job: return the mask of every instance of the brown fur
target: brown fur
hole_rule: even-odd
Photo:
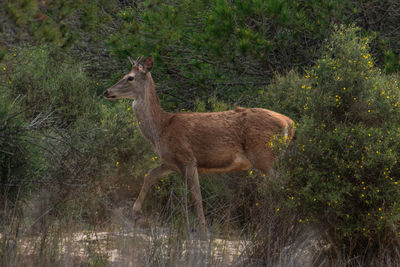
[[[135,98],[134,109],[142,133],[155,147],[160,156],[162,164],[148,173],[141,191],[134,205],[133,210],[135,214],[139,212],[147,192],[154,183],[163,176],[171,172],[178,172],[185,176],[191,186],[191,191],[196,207],[202,232],[206,232],[198,174],[215,173],[222,173],[245,170],[252,168],[258,169],[264,173],[271,173],[273,162],[277,159],[268,144],[273,136],[279,134],[286,135],[289,141],[294,134],[293,120],[283,115],[263,108],[238,108],[229,111],[208,113],[168,113],[161,108],[150,72],[153,62],[151,56],[144,61],[143,66],[135,62],[131,72],[115,85],[104,92],[106,99],[127,98]],[[135,77],[131,82],[128,77]]]

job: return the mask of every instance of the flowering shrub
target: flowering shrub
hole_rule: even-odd
[[[284,78],[280,78],[272,85],[265,98],[275,102],[276,109],[285,112],[296,120],[296,137],[284,159],[280,161],[281,172],[287,180],[282,193],[285,197],[284,204],[299,210],[299,223],[316,223],[326,230],[329,238],[336,245],[353,249],[353,253],[384,246],[397,239],[400,234],[399,220],[400,212],[400,126],[400,102],[399,77],[395,75],[387,75],[374,65],[374,60],[369,51],[369,37],[360,37],[357,28],[349,28],[339,27],[325,48],[325,52],[311,69],[306,70],[305,77],[299,77],[294,71]]]

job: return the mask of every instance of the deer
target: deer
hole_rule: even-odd
[[[179,173],[186,179],[198,219],[201,234],[205,235],[207,231],[206,222],[202,202],[199,174],[212,174],[242,171],[247,171],[253,168],[264,173],[273,174],[273,164],[277,159],[277,155],[269,145],[273,137],[282,134],[288,143],[294,137],[294,122],[287,116],[267,109],[238,107],[233,110],[218,112],[181,112],[171,113],[163,110],[156,92],[156,87],[151,74],[154,62],[151,55],[142,60],[131,60],[132,70],[114,85],[104,91],[103,95],[107,100],[126,99],[133,99],[133,109],[140,131],[147,140],[151,142],[160,158],[161,164],[149,171],[145,177],[139,194],[133,205],[132,212],[133,218],[140,216],[142,207],[147,193],[161,178],[173,172]]]

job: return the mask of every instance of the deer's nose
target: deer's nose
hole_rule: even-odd
[[[108,96],[108,90],[106,90],[103,92],[103,96],[106,97]]]

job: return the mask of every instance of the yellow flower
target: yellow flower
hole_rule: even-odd
[[[116,166],[120,165],[119,164],[118,160],[116,163]]]
[[[300,87],[304,89],[306,86],[307,85],[303,85]]]
[[[3,71],[6,71],[6,67],[3,67]]]
[[[277,208],[276,211],[279,212],[280,210],[281,209]]]
[[[255,205],[258,206],[259,204],[260,203],[256,202]]]
[[[127,109],[128,111],[132,109],[130,108],[129,106]]]

